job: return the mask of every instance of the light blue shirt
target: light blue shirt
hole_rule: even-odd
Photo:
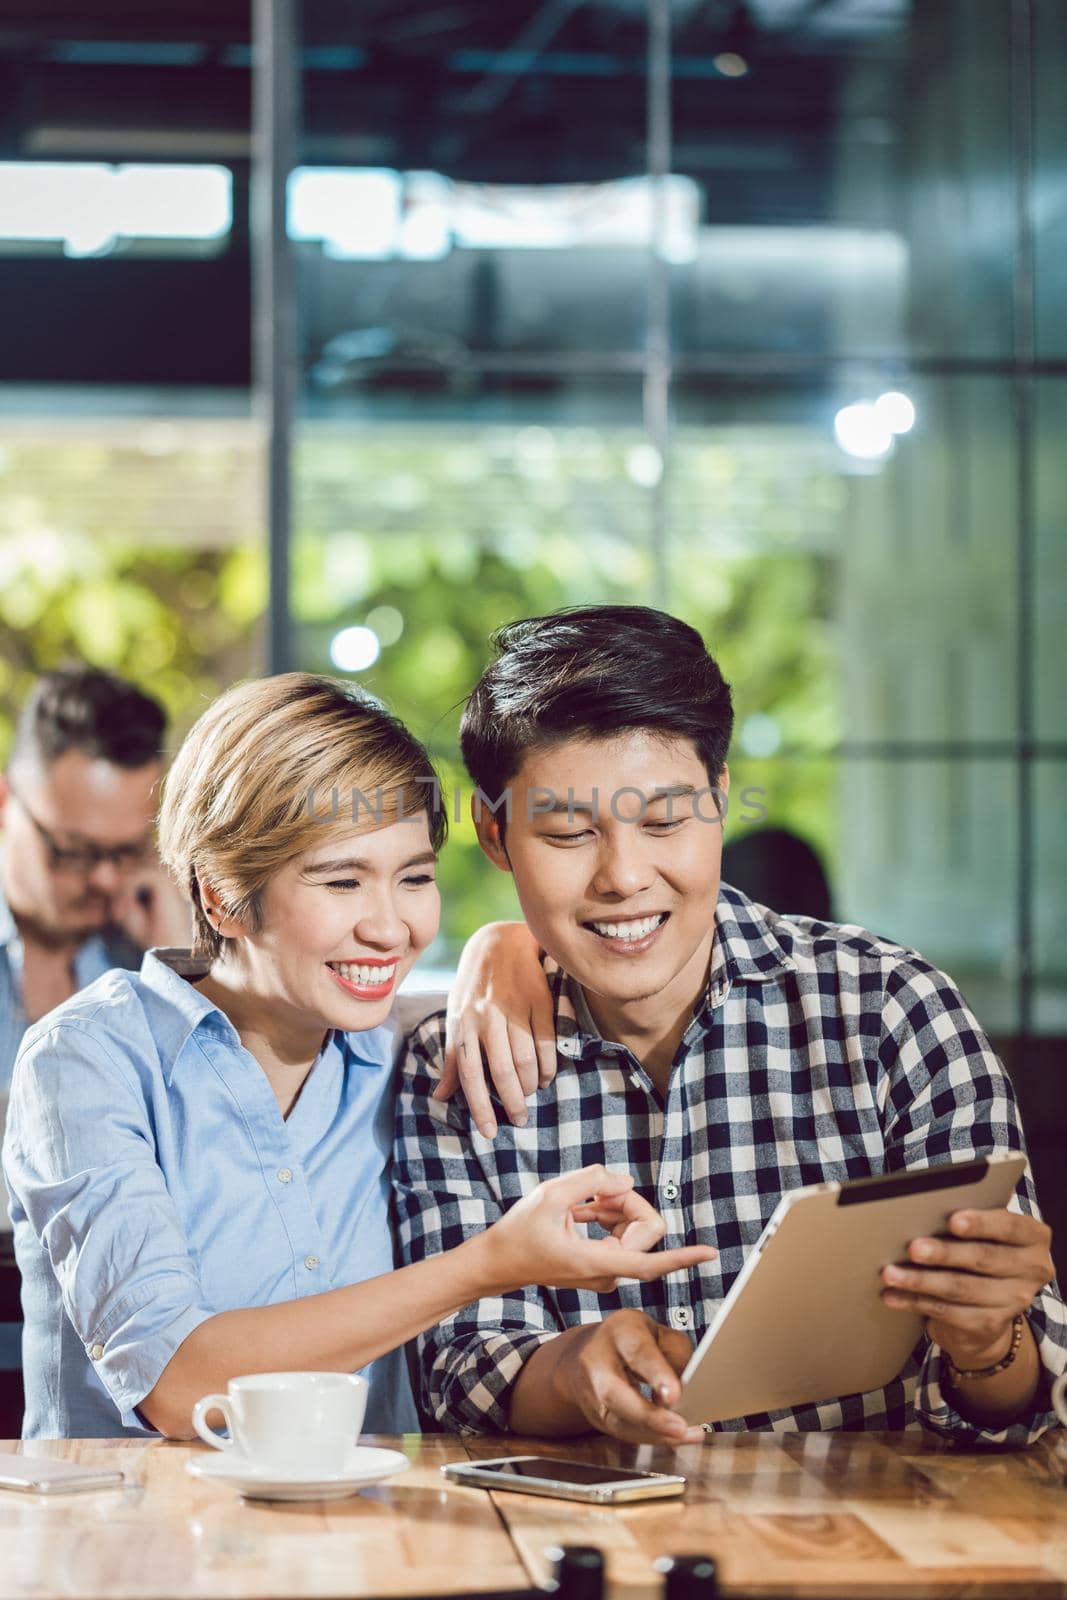
[[[0,892],[0,1093],[7,1088],[18,1051],[28,1024],[24,1008],[22,984],[23,966],[23,944],[10,908]],[[75,951],[72,964],[75,987],[79,990],[116,966],[136,965],[140,957],[134,955],[135,947],[129,942],[110,941],[106,936],[93,935]]]
[[[112,970],[29,1029],[16,1065],[3,1153],[18,1264],[23,1279],[25,1438],[117,1436],[150,1432],[135,1411],[186,1337],[211,1314],[312,1296],[393,1270],[389,1171],[396,1088],[390,1031],[330,1034],[286,1119],[266,1076],[225,1015],[180,974],[206,970],[177,951],[146,954],[139,974]],[[367,1430],[399,1433],[418,1426],[402,1349],[364,1369],[370,1383]]]

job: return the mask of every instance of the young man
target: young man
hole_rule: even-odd
[[[187,942],[189,918],[173,886],[154,862],[153,834],[166,714],[157,702],[117,676],[94,668],[68,667],[46,674],[37,682],[21,715],[5,773],[0,774],[0,827],[4,836],[0,871],[0,1094],[6,1089],[26,1026],[114,966],[138,967],[144,946]]]
[[[784,1192],[799,1186],[1023,1147],[1010,1082],[952,982],[917,955],[860,929],[775,914],[720,883],[720,807],[729,788],[730,691],[696,632],[667,615],[638,607],[592,607],[515,624],[498,635],[498,655],[475,687],[462,722],[462,751],[475,786],[499,808],[474,800],[479,837],[490,860],[513,876],[530,933],[551,962],[559,1072],[530,1102],[526,1127],[503,1127],[492,1142],[474,1130],[465,1107],[433,1097],[444,1062],[443,1017],[431,1017],[410,1040],[396,1156],[400,1227],[405,1258],[421,1259],[484,1227],[542,1178],[595,1161],[626,1165],[666,1219],[669,1242],[715,1245],[718,1259],[655,1285],[625,1284],[612,1295],[535,1291],[470,1305],[420,1340],[424,1401],[438,1422],[456,1429],[564,1435],[596,1428],[623,1439],[672,1442],[701,1437],[674,1412],[681,1369]],[[1026,1180],[1011,1210],[957,1213],[951,1239],[913,1241],[908,1265],[884,1270],[885,1303],[923,1315],[928,1332],[902,1374],[882,1391],[718,1425],[727,1428],[903,1428],[920,1422],[964,1441],[1028,1442],[1053,1423],[1046,1382],[1067,1365],[1067,1316],[1053,1284],[1049,1236]]]

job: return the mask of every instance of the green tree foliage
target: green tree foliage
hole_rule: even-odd
[[[180,447],[180,430],[167,426],[179,446],[156,454],[154,433],[141,450],[117,443],[70,440],[11,442],[0,450],[0,754],[6,751],[17,711],[38,673],[68,660],[82,660],[120,672],[158,696],[167,707],[177,739],[223,685],[260,670],[267,579],[265,551],[255,512],[249,447],[224,442],[213,448]]]

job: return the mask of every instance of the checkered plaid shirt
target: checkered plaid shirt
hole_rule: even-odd
[[[612,1294],[535,1287],[469,1305],[420,1337],[422,1403],[441,1426],[461,1432],[507,1430],[510,1388],[534,1349],[563,1330],[630,1306],[699,1339],[784,1193],[798,1187],[1023,1148],[1023,1135],[1010,1082],[952,981],[915,953],[860,929],[777,915],[724,884],[720,893],[708,987],[679,1048],[664,1101],[629,1050],[598,1037],[578,988],[558,972],[553,975],[559,1069],[555,1081],[529,1101],[527,1127],[501,1126],[491,1143],[474,1129],[462,1099],[430,1100],[443,1061],[444,1013],[432,1015],[410,1036],[405,1060],[394,1169],[401,1247],[406,1262],[434,1255],[483,1229],[539,1181],[596,1161],[627,1170],[669,1225],[665,1245],[713,1243],[719,1259],[653,1283],[625,1282]],[[924,1339],[899,1377],[882,1390],[716,1424],[716,1429],[901,1429],[922,1424],[965,1443],[1028,1443],[1056,1422],[1043,1389],[1035,1412],[998,1432],[976,1428],[954,1410],[938,1347]],[[1067,1313],[1054,1285],[1038,1296],[1028,1314],[1049,1379],[1067,1368]],[[1034,1189],[1026,1176],[1012,1204],[1036,1214]]]

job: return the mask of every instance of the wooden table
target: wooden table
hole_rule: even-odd
[[[459,1440],[438,1435],[373,1441],[403,1448],[414,1463],[408,1472],[343,1502],[257,1504],[186,1475],[183,1465],[198,1447],[122,1440],[2,1445],[7,1449],[122,1466],[128,1487],[55,1501],[0,1492],[0,1600],[314,1600],[327,1597],[458,1595],[544,1583],[549,1571],[544,1549],[555,1543],[586,1543],[604,1547],[615,1600],[649,1600],[661,1591],[651,1565],[657,1555],[706,1552],[717,1558],[725,1594],[819,1597],[1067,1597],[1067,1438],[1058,1433],[1022,1454],[959,1453],[919,1433],[906,1435],[821,1434],[725,1435],[673,1452],[585,1441],[552,1449],[584,1459],[680,1470],[691,1480],[686,1499],[611,1510],[447,1485],[437,1470],[445,1461],[540,1448],[518,1439]]]

